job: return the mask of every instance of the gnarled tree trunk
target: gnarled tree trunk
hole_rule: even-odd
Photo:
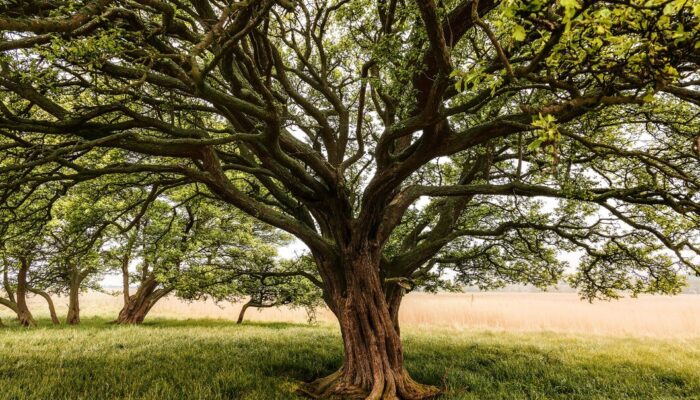
[[[269,304],[258,302],[255,301],[251,299],[243,305],[239,313],[239,315],[237,320],[237,324],[241,324],[243,322],[245,313],[246,313],[247,309],[251,307],[256,308],[270,308],[275,306],[275,304]]]
[[[29,287],[28,290],[33,293],[42,297],[46,300],[49,310],[51,319],[53,324],[56,325],[60,324],[60,321],[57,315],[55,308],[54,303],[50,296],[47,292],[37,289]]]
[[[409,375],[404,366],[403,350],[398,327],[398,307],[400,303],[400,295],[392,294],[389,302],[379,275],[379,252],[368,252],[365,248],[352,252],[347,252],[344,279],[345,284],[329,284],[332,309],[338,318],[344,343],[345,359],[341,368],[333,374],[303,386],[301,390],[312,397],[320,398],[368,399],[375,400],[394,399],[411,400],[432,398],[440,392],[437,388],[417,383]]]
[[[119,324],[139,324],[143,322],[148,313],[156,303],[158,301],[172,290],[172,288],[162,288],[158,289],[159,282],[151,275],[144,280],[135,294],[129,297],[129,301],[125,304],[115,322]]]
[[[70,280],[69,291],[69,299],[68,312],[66,320],[67,324],[75,325],[80,324],[80,293],[83,283],[93,270],[89,268],[82,270],[74,266]]]
[[[244,303],[242,307],[238,316],[237,323],[237,324],[241,324],[243,322],[245,313],[247,309],[251,306],[252,302],[252,300],[247,301],[249,302]]]
[[[78,278],[72,280],[69,289],[69,298],[68,311],[66,321],[67,324],[74,325],[80,324],[80,309],[79,298],[81,282]]]
[[[29,262],[22,258],[17,277],[17,285],[16,298],[17,314],[19,322],[22,326],[36,326],[36,323],[26,303],[27,285],[27,275],[29,266]]]

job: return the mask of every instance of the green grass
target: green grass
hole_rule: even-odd
[[[45,320],[42,327],[27,330],[19,327],[0,329],[0,399],[266,399],[294,399],[295,384],[333,372],[341,363],[342,349],[338,333],[334,327],[281,324],[248,324],[239,326],[227,321],[195,320],[190,321],[154,320],[138,328],[107,325],[105,319],[86,319],[81,327],[50,327]],[[700,340],[680,340],[670,341],[623,338],[602,338],[545,334],[521,334],[405,329],[404,338],[408,369],[418,381],[439,386],[446,390],[445,399],[700,399]]]

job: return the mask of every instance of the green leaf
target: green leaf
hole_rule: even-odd
[[[514,40],[519,41],[524,41],[526,37],[526,32],[524,27],[518,24],[516,24],[513,29],[513,36]]]
[[[569,22],[573,17],[575,14],[577,9],[581,8],[581,5],[580,5],[578,0],[560,0],[560,4],[565,10],[564,22]]]
[[[643,101],[647,103],[653,102],[655,93],[653,91],[649,91],[643,98]]]

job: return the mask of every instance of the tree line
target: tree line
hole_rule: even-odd
[[[264,308],[286,305],[306,308],[311,316],[321,300],[317,277],[309,267],[309,260],[302,255],[290,261],[277,258],[276,247],[289,242],[289,236],[256,221],[234,209],[222,207],[194,190],[163,187],[135,188],[116,184],[91,182],[72,189],[45,205],[48,214],[32,214],[32,209],[16,209],[22,219],[12,224],[5,220],[0,250],[3,294],[0,304],[14,311],[21,326],[33,326],[37,324],[27,304],[27,296],[33,294],[46,300],[52,324],[60,324],[52,295],[60,295],[68,299],[68,311],[64,321],[72,325],[80,323],[80,296],[87,290],[102,290],[101,281],[107,273],[121,273],[123,306],[114,322],[120,324],[140,324],[158,301],[169,294],[188,300],[211,298],[218,302],[248,299],[237,318],[240,324],[248,307]],[[42,200],[37,192],[33,196],[35,206]]]

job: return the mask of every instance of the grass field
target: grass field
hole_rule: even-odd
[[[401,309],[401,326],[447,328],[457,330],[484,330],[496,332],[547,332],[624,337],[687,338],[700,337],[700,295],[658,296],[643,296],[637,299],[625,299],[614,301],[589,303],[580,301],[576,293],[485,293],[439,294],[410,293],[405,299]],[[153,309],[148,318],[182,319],[193,318],[236,320],[241,304],[224,303],[217,305],[210,301],[184,302],[171,296],[162,300]],[[97,316],[107,319],[116,317],[122,304],[122,296],[112,296],[105,294],[93,292],[82,295],[81,308],[84,316]],[[259,322],[275,322],[306,323],[305,311],[282,308],[257,311],[251,308],[246,315],[247,320]],[[30,297],[29,306],[36,317],[47,317],[46,304],[40,297]],[[334,315],[325,310],[319,310],[318,317],[320,322],[335,323]],[[55,298],[60,318],[65,318],[67,298]],[[7,321],[13,316],[10,310],[0,306],[0,317]]]
[[[330,373],[341,364],[342,351],[337,330],[330,324],[308,325],[277,323],[250,323],[239,327],[230,321],[214,320],[183,321],[158,319],[137,327],[122,327],[107,324],[105,319],[91,318],[78,328],[48,326],[27,330],[17,327],[0,330],[0,399],[90,399],[294,399],[296,383]],[[406,328],[404,335],[408,368],[417,380],[445,388],[443,399],[700,399],[700,339],[617,338],[543,333],[502,333],[413,328]]]
[[[700,296],[655,297],[590,304],[579,301],[574,294],[482,293],[477,294],[439,295],[414,294],[407,296],[401,315],[408,369],[417,380],[444,388],[443,399],[700,399]],[[342,362],[342,349],[338,331],[328,312],[320,311],[318,324],[307,325],[303,311],[283,309],[248,313],[249,322],[241,326],[233,324],[239,305],[216,305],[210,302],[187,303],[170,298],[157,305],[144,326],[122,327],[108,324],[120,307],[120,297],[90,292],[82,297],[83,323],[80,327],[52,326],[44,318],[37,329],[18,328],[4,309],[0,313],[9,328],[0,329],[0,399],[295,399],[295,384],[333,372]],[[34,297],[29,303],[36,316],[45,318],[45,303]],[[56,301],[62,318],[65,310],[64,298]]]

